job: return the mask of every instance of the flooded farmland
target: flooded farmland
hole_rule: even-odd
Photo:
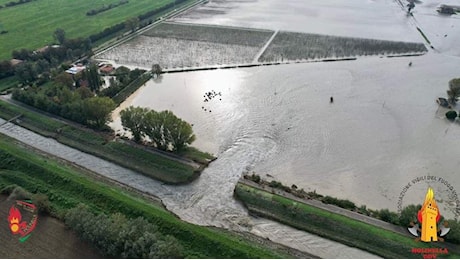
[[[382,56],[360,57],[354,61],[324,62],[167,74],[158,79],[150,81],[131,96],[115,112],[112,127],[118,131],[122,131],[118,114],[120,110],[131,105],[149,107],[158,110],[168,109],[192,124],[197,137],[196,147],[214,153],[218,158],[204,171],[199,179],[188,185],[178,187],[159,184],[140,175],[88,158],[84,154],[67,151],[71,159],[94,164],[110,177],[119,179],[139,189],[159,196],[170,210],[186,221],[203,225],[213,225],[239,230],[245,229],[274,241],[329,258],[373,257],[369,254],[266,220],[249,217],[246,211],[232,196],[234,185],[244,172],[253,171],[266,178],[281,181],[287,185],[296,184],[299,188],[354,201],[358,205],[365,205],[373,209],[387,208],[397,211],[398,197],[405,185],[418,177],[428,175],[441,177],[456,189],[460,191],[460,179],[456,176],[460,163],[458,159],[460,125],[445,120],[444,112],[435,102],[436,97],[445,96],[448,80],[459,76],[460,50],[455,43],[459,36],[457,28],[460,24],[460,19],[436,16],[435,2],[430,0],[416,6],[413,17],[408,17],[396,1],[386,0],[382,1],[362,0],[356,1],[336,0],[325,2],[320,0],[306,1],[246,0],[230,1],[216,0],[175,18],[175,22],[234,26],[279,31],[285,31],[409,42],[425,42],[415,27],[420,27],[432,41],[434,48],[423,56],[391,58]],[[446,186],[438,182],[420,181],[405,194],[403,205],[421,203],[428,184],[436,188],[441,212],[448,217],[454,217],[458,204]],[[136,57],[116,52],[112,55],[126,55],[126,65],[150,67],[155,47],[143,48],[142,40],[152,36],[141,36],[134,47],[140,49]],[[30,142],[42,143],[43,150],[62,151],[54,143],[31,137]],[[202,96],[211,90],[222,94],[219,98],[205,103]],[[242,56],[250,56],[257,52],[248,48]],[[137,63],[142,55],[147,57],[141,65]],[[196,65],[196,61],[189,60],[190,66]],[[335,103],[328,102],[332,95]],[[206,57],[213,57],[208,53],[202,53]],[[9,127],[5,132],[14,133]],[[222,57],[233,53],[222,53]]]
[[[459,201],[449,189],[449,185],[460,191],[460,181],[457,177],[460,125],[445,120],[445,111],[436,104],[436,97],[445,97],[449,79],[460,76],[458,71],[460,50],[456,43],[460,34],[454,28],[460,26],[460,19],[439,16],[435,11],[436,1],[425,1],[414,8],[414,16],[408,16],[398,1],[316,1],[310,1],[307,6],[304,1],[244,1],[213,1],[175,18],[175,22],[234,26],[396,41],[427,43],[416,28],[421,29],[432,41],[427,54],[416,57],[389,58],[382,56],[360,57],[356,60],[324,63],[295,64],[241,69],[202,71],[163,75],[160,81],[151,81],[135,93],[115,111],[112,127],[121,132],[118,111],[131,105],[163,110],[167,109],[193,124],[197,139],[194,145],[219,157],[202,175],[197,181],[187,186],[179,200],[164,200],[169,208],[184,219],[201,224],[222,223],[224,219],[238,225],[243,222],[232,198],[233,187],[239,177],[246,171],[253,171],[266,178],[281,181],[288,186],[295,183],[299,188],[354,201],[358,205],[365,205],[369,208],[398,210],[398,205],[420,204],[429,185],[436,188],[441,213],[449,218],[458,216]],[[449,183],[423,180],[417,182],[400,198],[404,186],[422,176],[435,176]],[[260,234],[281,234],[278,241],[294,245],[298,241],[275,229],[269,229]],[[222,99],[204,103],[202,96],[209,91],[222,92]],[[334,103],[328,101],[333,95]]]
[[[175,74],[164,74],[160,81],[150,81],[133,95],[115,111],[113,128],[122,131],[117,113],[129,105],[148,107],[158,110],[168,109],[193,124],[198,138],[194,145],[217,155],[219,159],[206,170],[198,183],[210,176],[202,185],[224,183],[246,171],[254,171],[263,176],[281,181],[287,185],[295,184],[304,189],[351,200],[375,209],[389,208],[396,211],[398,203],[405,205],[412,203],[418,204],[428,185],[437,187],[444,214],[455,218],[459,207],[458,201],[444,184],[423,182],[416,185],[400,201],[399,196],[405,184],[421,176],[431,175],[445,178],[453,187],[460,187],[460,183],[454,175],[459,164],[455,158],[460,143],[454,138],[460,131],[458,124],[447,122],[434,99],[445,96],[448,80],[458,76],[459,58],[450,54],[458,52],[458,47],[442,51],[445,46],[451,46],[456,37],[438,37],[434,30],[452,32],[452,27],[460,25],[460,20],[437,15],[435,1],[426,1],[414,8],[414,16],[408,16],[398,1],[358,1],[351,3],[339,0],[326,4],[321,1],[313,1],[306,5],[301,1],[283,1],[284,9],[275,1],[214,1],[174,18],[174,22],[239,26],[253,28],[327,34],[351,37],[423,43],[425,40],[418,31],[417,27],[434,39],[429,53],[418,57],[389,58],[382,56],[359,57],[356,61],[284,65],[241,69],[204,71]],[[213,90],[222,93],[222,99],[204,103],[202,95]],[[194,204],[206,199],[206,194],[200,192],[199,184],[194,184],[200,197]],[[445,27],[435,28],[421,21],[433,20],[433,24],[445,23]],[[223,169],[213,166],[224,160],[228,166]],[[328,102],[332,95],[335,101],[332,105]],[[223,180],[216,178],[221,175],[228,176]]]

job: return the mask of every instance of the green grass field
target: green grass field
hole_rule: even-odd
[[[31,49],[37,49],[54,42],[53,33],[58,27],[64,29],[68,38],[85,37],[101,31],[105,28],[121,22],[125,21],[129,18],[134,17],[173,2],[173,0],[132,0],[127,4],[112,9],[93,16],[87,16],[86,12],[92,9],[100,7],[104,4],[116,3],[120,0],[107,0],[97,1],[97,5],[94,0],[63,1],[65,0],[39,0],[16,6],[0,9],[0,30],[7,30],[9,33],[0,35],[0,60],[5,59],[9,59],[13,50],[24,48]],[[10,1],[0,0],[0,5]]]
[[[186,258],[285,258],[289,256],[273,252],[256,244],[252,243],[241,237],[222,233],[216,230],[187,223],[182,221],[161,207],[132,194],[113,185],[104,184],[89,177],[88,173],[58,161],[53,158],[40,155],[16,143],[13,139],[0,135],[0,190],[9,185],[16,184],[33,193],[39,193],[46,194],[50,200],[53,214],[60,217],[67,210],[74,207],[79,203],[83,203],[98,212],[109,214],[119,212],[133,218],[141,216],[158,226],[160,232],[176,237],[184,248]]]
[[[429,244],[421,242],[417,242],[413,239],[381,228],[340,215],[288,199],[282,196],[276,195],[238,183],[235,192],[236,197],[242,201],[249,209],[252,213],[273,219],[296,228],[310,232],[326,238],[332,239],[344,244],[362,249],[381,256],[385,258],[417,258],[421,256],[410,253],[412,248],[433,247],[444,247],[442,243],[437,243]],[[451,252],[447,257],[458,258],[460,255]]]

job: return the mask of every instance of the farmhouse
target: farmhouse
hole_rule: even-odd
[[[10,64],[14,67],[18,65],[19,64],[23,63],[25,61],[18,59],[11,59],[10,62]]]
[[[74,75],[84,70],[85,69],[87,68],[81,64],[77,64],[67,70],[65,71],[68,73]]]
[[[107,65],[103,65],[99,70],[101,74],[103,74],[107,75],[114,71],[115,68],[110,64],[105,64]]]

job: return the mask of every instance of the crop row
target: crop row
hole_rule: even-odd
[[[241,28],[221,27],[205,25],[177,24],[178,23],[164,23],[142,34],[146,36],[165,38],[171,38],[183,40],[199,41],[224,44],[237,45],[256,47],[262,47],[264,44],[270,37],[273,33],[272,31],[264,30],[257,30]]]
[[[357,38],[343,37],[313,34],[286,32],[279,32],[260,58],[260,62],[278,61],[295,60],[332,58],[351,57],[369,55],[388,55],[412,53],[419,53],[427,51],[424,45],[420,43],[402,42]]]
[[[260,48],[256,47],[198,41],[182,40],[169,38],[151,37],[141,36],[117,48],[108,51],[95,58],[102,59],[113,60],[119,64],[134,65],[149,68],[154,64],[159,64],[164,69],[181,67],[196,67],[208,65],[238,64],[251,62],[258,52]]]

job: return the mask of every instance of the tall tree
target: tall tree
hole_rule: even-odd
[[[126,109],[122,110],[120,113],[122,125],[123,126],[125,130],[130,130],[133,136],[135,142],[140,142],[142,139],[145,121],[145,117],[148,111],[148,109],[147,108],[135,107],[131,106]]]
[[[460,78],[455,78],[449,81],[449,89],[447,90],[447,94],[449,98],[449,100],[452,104],[456,104],[457,101],[460,97]]]
[[[53,37],[54,35],[55,40],[57,40],[61,45],[64,44],[66,38],[65,35],[65,31],[63,29],[59,28],[57,28],[54,32]]]
[[[88,81],[89,87],[93,92],[98,92],[100,89],[102,85],[102,81],[103,82],[98,72],[98,67],[94,64],[90,64],[83,72],[82,77],[83,79]]]
[[[164,133],[164,129],[163,118],[159,113],[153,110],[149,110],[145,116],[144,130],[143,130],[145,134],[149,137],[153,144],[158,148],[162,150],[167,150],[168,146]]]
[[[179,151],[184,149],[187,145],[192,143],[196,138],[193,132],[192,128],[190,124],[175,116],[172,112],[168,111],[164,111],[161,113],[165,112],[166,114],[164,125],[167,140],[171,147],[173,151]]]
[[[105,125],[105,124],[111,120],[110,115],[112,111],[116,106],[113,100],[107,97],[90,97],[92,98],[85,99],[83,103],[83,112],[85,116],[87,124],[95,127],[101,130]]]
[[[156,64],[152,65],[152,73],[155,77],[161,74],[162,73],[162,69],[159,64]]]

